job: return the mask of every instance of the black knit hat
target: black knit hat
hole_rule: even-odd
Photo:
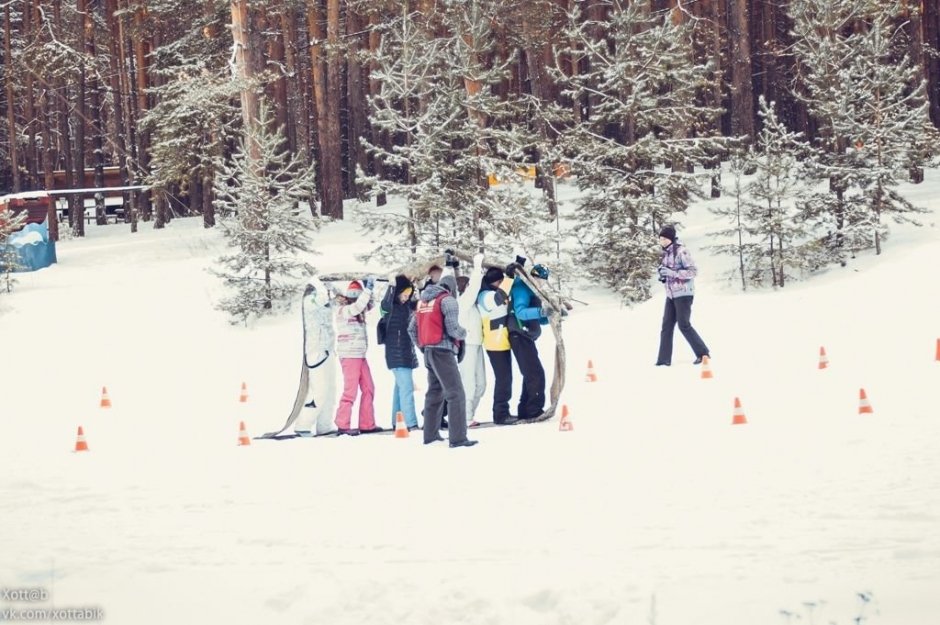
[[[501,268],[497,267],[490,267],[485,273],[483,279],[483,283],[488,285],[497,282],[501,282],[505,276],[504,272]]]
[[[666,226],[660,231],[659,235],[670,240],[671,241],[675,241],[677,237],[675,228],[672,226]]]
[[[395,276],[395,283],[394,292],[396,296],[400,294],[407,288],[414,288],[411,282],[404,274],[400,274]]]

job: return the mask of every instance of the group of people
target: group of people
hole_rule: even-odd
[[[383,345],[386,365],[395,378],[391,407],[391,428],[395,427],[396,416],[400,411],[409,430],[419,429],[412,372],[419,367],[419,353],[427,372],[428,386],[424,400],[423,443],[442,441],[445,414],[450,447],[472,446],[478,442],[467,438],[468,429],[479,425],[476,415],[487,386],[485,359],[489,361],[493,376],[492,421],[498,425],[511,425],[520,420],[537,420],[544,415],[546,382],[536,343],[549,314],[536,293],[515,272],[524,271],[534,280],[546,280],[550,272],[541,263],[530,267],[521,255],[505,268],[483,266],[484,256],[476,255],[469,275],[455,276],[460,262],[448,251],[444,267],[431,266],[420,293],[407,275],[394,275],[380,304],[380,320],[376,329],[378,342]],[[294,424],[295,434],[312,436],[333,433],[353,435],[385,431],[376,422],[374,404],[375,386],[367,358],[368,334],[366,315],[376,304],[374,277],[352,282],[334,298],[322,282],[313,277],[305,292],[303,301],[305,374],[309,379],[301,415]],[[661,256],[657,274],[667,293],[656,366],[671,366],[674,329],[677,325],[696,355],[696,365],[711,354],[690,322],[696,268],[688,249],[679,243],[674,226],[667,226],[660,231]],[[510,411],[513,382],[513,358],[523,378],[516,413]],[[343,388],[334,416],[331,412],[337,358],[342,372]],[[352,409],[359,396],[358,425],[352,428]]]
[[[419,353],[427,372],[428,386],[424,400],[423,436],[425,445],[444,440],[440,430],[446,426],[450,447],[472,446],[478,442],[467,438],[468,429],[479,425],[476,415],[487,386],[484,353],[490,361],[494,380],[492,419],[497,425],[511,425],[522,419],[537,419],[545,413],[545,374],[536,345],[542,326],[548,323],[548,314],[537,295],[515,272],[526,271],[535,280],[546,280],[550,272],[542,265],[527,267],[527,259],[520,257],[504,269],[497,267],[483,268],[483,255],[475,256],[470,274],[457,277],[458,259],[448,251],[443,267],[431,266],[420,293],[407,275],[394,275],[380,304],[380,319],[376,329],[377,341],[384,346],[385,363],[395,379],[391,406],[392,428],[400,411],[409,430],[419,429],[412,372],[419,366]],[[305,362],[310,380],[303,414],[293,425],[299,435],[344,434],[353,435],[384,431],[376,422],[374,406],[375,385],[366,355],[368,347],[367,313],[377,304],[374,278],[351,282],[332,302],[323,292],[327,288],[314,278],[304,294]],[[330,366],[329,347],[335,342],[334,353],[342,369],[343,389],[332,423],[327,419],[327,408],[332,402],[329,378],[336,365]],[[510,412],[513,381],[513,355],[522,376],[522,388],[516,414]],[[358,427],[352,428],[352,408],[359,397]]]

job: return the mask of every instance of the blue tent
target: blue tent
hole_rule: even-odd
[[[12,249],[16,256],[17,266],[14,271],[34,271],[48,266],[57,262],[55,244],[49,237],[47,221],[42,223],[29,223],[19,231],[8,236],[5,246],[7,250]]]

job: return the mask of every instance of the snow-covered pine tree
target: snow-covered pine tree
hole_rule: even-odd
[[[851,80],[866,97],[850,101],[849,119],[837,119],[836,132],[853,138],[854,150],[850,150],[850,160],[856,167],[850,185],[858,190],[864,206],[868,207],[868,220],[871,225],[866,241],[873,240],[876,254],[881,254],[881,242],[887,237],[888,229],[884,219],[891,218],[895,223],[916,222],[913,216],[926,210],[914,205],[897,191],[900,181],[908,179],[911,167],[923,165],[923,153],[917,149],[926,143],[937,146],[938,133],[930,121],[925,86],[919,69],[910,57],[908,42],[904,40],[904,29],[896,28],[892,21],[901,14],[900,1],[882,1],[873,6],[867,20],[867,28],[855,35],[855,47],[863,52],[854,56],[850,71]]]
[[[371,59],[372,75],[382,86],[378,95],[370,99],[372,128],[376,134],[385,133],[391,140],[366,142],[367,148],[384,163],[387,176],[362,179],[377,193],[382,192],[405,201],[406,211],[394,204],[363,209],[363,228],[379,240],[369,257],[397,265],[451,246],[467,249],[486,249],[506,256],[512,248],[522,245],[535,257],[552,249],[550,240],[532,225],[548,218],[546,202],[523,187],[525,152],[535,141],[533,132],[524,124],[516,123],[514,105],[499,99],[492,88],[505,78],[508,61],[496,63],[491,26],[501,4],[498,0],[447,0],[437,3],[431,13],[411,12],[412,2],[400,2],[398,14],[385,20],[380,47]]]
[[[799,218],[798,201],[806,192],[805,183],[806,172],[802,164],[812,152],[810,146],[803,141],[801,134],[790,131],[777,116],[773,103],[769,103],[760,95],[759,100],[759,114],[762,124],[751,163],[756,167],[756,174],[745,190],[750,198],[748,216],[751,230],[761,241],[761,253],[749,263],[751,280],[762,284],[769,275],[771,286],[785,287],[786,280],[793,277],[792,271],[803,272],[812,260],[800,252],[816,248],[815,240],[807,242],[806,224]]]
[[[923,158],[924,135],[932,131],[927,115],[924,88],[901,40],[903,29],[894,27],[902,9],[898,0],[793,0],[789,7],[795,41],[793,51],[801,67],[795,93],[806,104],[819,129],[819,157],[815,162],[818,177],[829,181],[829,190],[816,192],[804,204],[805,217],[816,226],[817,234],[823,234],[828,260],[843,263],[859,250],[875,247],[877,253],[888,230],[882,217],[889,214],[896,222],[911,221],[911,215],[920,211],[895,191],[901,177]]]
[[[190,0],[162,0],[160,7],[167,20],[184,20],[187,27],[179,29],[180,37],[170,39],[154,51],[150,73],[160,79],[150,91],[155,103],[140,120],[141,129],[151,137],[150,170],[145,182],[156,192],[171,190],[189,194],[202,190],[205,196],[214,187],[215,165],[237,136],[239,112],[236,106],[239,83],[231,77],[227,63],[231,54],[231,38],[216,35],[225,30],[230,17],[227,3],[211,2],[207,3]],[[209,202],[203,206],[205,227],[214,226],[214,216]]]
[[[704,105],[699,95],[713,77],[713,67],[694,60],[691,24],[674,22],[668,11],[653,11],[651,1],[610,0],[604,4],[609,12],[604,20],[582,20],[577,8],[569,17],[565,37],[572,47],[560,51],[580,67],[574,75],[557,74],[566,95],[576,102],[588,103],[585,120],[564,132],[561,141],[573,157],[572,166],[583,195],[579,198],[574,231],[581,244],[580,260],[585,267],[629,303],[650,298],[650,283],[658,252],[655,234],[661,224],[675,221],[677,215],[686,210],[690,197],[701,197],[702,177],[687,170],[725,150],[729,140],[708,135],[720,111]]]
[[[721,202],[709,208],[710,212],[731,222],[728,227],[709,232],[709,236],[724,242],[708,246],[707,249],[721,255],[736,256],[738,266],[727,274],[729,278],[740,277],[742,290],[747,290],[748,282],[748,268],[751,264],[751,259],[761,255],[761,245],[751,239],[747,218],[754,205],[749,205],[746,193],[745,172],[751,168],[754,156],[751,146],[742,146],[732,152],[727,162],[728,171],[731,175],[730,189],[724,189]]]
[[[0,292],[11,292],[16,281],[13,274],[19,266],[19,257],[12,245],[8,245],[7,240],[9,235],[23,227],[26,219],[26,212],[20,212],[14,214],[10,208],[1,208],[0,213],[0,281]]]
[[[235,293],[221,301],[218,307],[231,314],[233,323],[266,314],[278,304],[288,303],[303,278],[314,270],[303,258],[303,254],[311,253],[311,233],[321,225],[306,206],[314,185],[314,169],[312,165],[305,165],[297,155],[288,154],[280,129],[273,130],[272,116],[267,105],[262,104],[256,130],[246,130],[231,163],[221,164],[215,185],[215,206],[219,214],[219,223],[228,243],[235,251],[218,259],[220,268],[211,270]],[[251,158],[248,146],[253,144],[258,147],[259,161]]]

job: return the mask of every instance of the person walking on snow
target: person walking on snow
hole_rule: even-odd
[[[690,322],[691,310],[694,294],[694,279],[697,273],[697,269],[687,248],[679,243],[675,228],[667,225],[661,230],[659,240],[662,250],[658,269],[659,279],[665,286],[666,299],[661,332],[659,350],[656,366],[670,366],[672,357],[674,329],[677,323],[681,332],[691,347],[696,357],[694,364],[700,364],[704,356],[710,356],[709,350]]]
[[[374,278],[367,278],[363,285],[356,281],[350,282],[343,294],[338,297],[339,304],[336,308],[336,324],[337,354],[339,358],[344,380],[344,387],[335,416],[335,423],[340,433],[351,435],[383,431],[383,429],[375,424],[374,411],[374,383],[366,356],[368,345],[368,337],[365,319],[366,314],[372,307],[372,291],[374,284]],[[358,429],[351,428],[351,412],[358,392],[362,392],[359,399]]]
[[[476,410],[486,389],[486,381],[483,344],[483,322],[476,304],[484,275],[482,266],[484,257],[481,253],[473,257],[473,268],[469,276],[462,276],[457,279],[459,295],[458,302],[460,322],[466,328],[465,351],[463,359],[459,361],[458,366],[466,397],[466,416],[470,428],[480,425],[475,419]]]
[[[384,343],[386,365],[393,373],[395,382],[392,401],[392,426],[394,430],[397,412],[402,412],[405,424],[409,431],[417,430],[418,426],[414,395],[413,370],[419,366],[414,345],[408,333],[408,328],[416,306],[413,285],[407,277],[399,274],[392,279],[393,287],[389,288],[381,304],[382,322],[384,329],[380,337],[380,342]]]
[[[459,324],[459,306],[454,296],[457,291],[455,278],[451,275],[444,275],[438,284],[428,285],[422,292],[418,306],[410,322],[408,331],[414,343],[422,351],[428,374],[428,389],[425,396],[425,416],[423,439],[425,444],[444,440],[440,433],[440,423],[445,401],[447,405],[450,422],[448,432],[450,448],[476,445],[477,441],[467,439],[466,398],[457,365],[460,342],[466,338],[466,330]]]
[[[321,435],[329,433],[334,430],[332,421],[336,391],[335,385],[336,372],[335,334],[333,324],[333,314],[329,289],[315,276],[310,279],[302,299],[302,315],[304,335],[304,364],[307,375],[307,383],[294,426],[294,432],[301,436]]]

